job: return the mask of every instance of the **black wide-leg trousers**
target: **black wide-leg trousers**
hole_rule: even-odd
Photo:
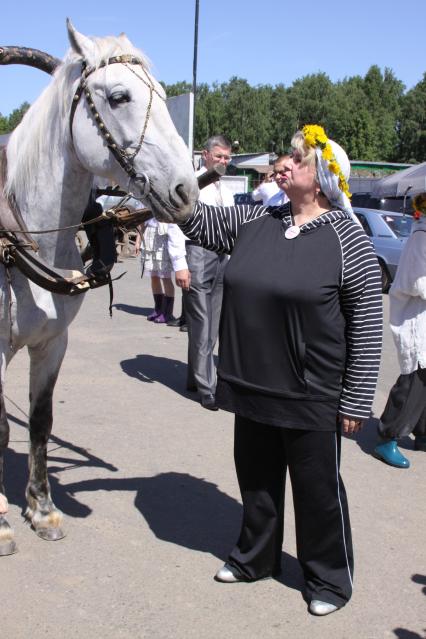
[[[280,428],[236,416],[235,423],[234,456],[243,505],[243,518],[241,532],[236,546],[229,556],[229,563],[239,575],[249,580],[280,574],[283,537],[285,483],[288,466],[292,486],[296,527],[297,555],[303,571],[305,580],[305,594],[308,601],[316,599],[342,606],[350,599],[352,591],[353,557],[350,524],[345,490],[339,473],[340,455],[340,434],[335,432]]]
[[[391,390],[388,398],[386,406],[380,419],[378,429],[379,435],[383,440],[394,439],[406,436],[412,433],[416,436],[422,436],[426,435],[426,369],[419,368],[410,374],[400,375]]]

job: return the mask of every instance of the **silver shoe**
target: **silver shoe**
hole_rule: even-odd
[[[242,580],[234,574],[228,565],[229,564],[225,564],[216,572],[214,579],[217,581],[225,583],[236,583]]]
[[[334,612],[339,609],[336,605],[318,600],[312,600],[309,605],[309,612],[314,615],[320,616],[324,616]]]

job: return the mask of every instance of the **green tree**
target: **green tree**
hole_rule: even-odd
[[[364,81],[364,91],[366,98],[366,105],[372,117],[374,124],[374,156],[383,160],[392,160],[396,158],[399,144],[398,135],[398,125],[400,110],[400,102],[403,94],[404,86],[394,75],[391,69],[386,68],[383,75],[377,65],[372,65],[366,75]]]
[[[8,119],[5,117],[0,113],[0,135],[5,134],[8,132]]]
[[[197,88],[195,115],[195,148],[201,148],[207,139],[213,135],[218,134],[226,134],[225,125],[225,105],[221,87],[217,84],[213,84],[211,90],[206,83]]]
[[[165,90],[168,97],[172,97],[191,92],[192,90],[192,85],[186,81],[182,81],[169,85],[164,84],[166,83],[160,82]]]
[[[251,87],[246,80],[234,76],[228,83],[221,85],[223,97],[225,102],[225,127],[224,131],[230,139],[240,141],[240,152],[252,152],[264,150],[270,139],[270,107],[272,91],[271,87],[264,86],[256,88]]]
[[[412,89],[405,94],[401,101],[401,116],[399,124],[400,154],[401,160],[409,162],[421,162],[426,161],[426,72],[422,80]]]
[[[334,87],[333,97],[326,128],[328,135],[339,143],[346,151],[351,159],[360,159],[372,161],[376,159],[374,138],[375,132],[374,120],[366,104],[363,77],[355,76],[337,83]]]
[[[270,118],[271,138],[268,144],[265,148],[270,151],[274,151],[278,154],[284,153],[290,145],[291,137],[296,130],[298,122],[296,113],[294,113],[290,107],[288,96],[289,90],[285,88],[281,83],[274,88],[272,93],[271,100]]]
[[[6,133],[12,132],[21,121],[27,110],[29,109],[30,105],[28,102],[23,102],[20,107],[12,111],[12,112],[7,119],[7,129]]]
[[[289,107],[293,114],[293,119],[295,126],[294,131],[306,124],[315,123],[326,127],[330,111],[332,107],[333,91],[333,84],[326,74],[322,73],[308,75],[295,81],[288,91],[288,99]]]

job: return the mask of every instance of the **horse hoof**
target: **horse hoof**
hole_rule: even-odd
[[[16,544],[14,540],[14,534],[13,530],[3,515],[0,515],[0,556],[5,556],[13,554],[17,552],[17,548]]]
[[[63,517],[61,512],[55,508],[48,512],[43,513],[32,508],[28,507],[24,515],[26,520],[31,523],[31,527],[40,538],[49,541],[56,541],[66,537],[61,527]]]
[[[62,539],[66,536],[62,529],[58,528],[40,528],[37,530],[36,528],[36,534],[41,538],[48,541],[56,541]]]
[[[0,544],[0,556],[5,556],[15,554],[18,550],[16,543],[12,540],[10,540],[10,541],[6,543]]]

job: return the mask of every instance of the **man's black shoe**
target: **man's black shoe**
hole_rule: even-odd
[[[176,327],[181,327],[184,323],[184,321],[182,317],[178,317],[180,318],[174,318],[170,319],[167,323],[167,326]]]
[[[200,402],[202,407],[209,410],[215,411],[219,410],[216,404],[214,395],[210,394],[211,395],[205,395],[201,396]]]
[[[184,324],[180,325],[180,329],[179,327],[180,332],[188,332],[188,328],[187,324]]]

